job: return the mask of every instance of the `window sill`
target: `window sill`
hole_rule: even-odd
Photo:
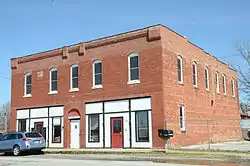
[[[93,89],[100,89],[104,87],[101,85],[96,85],[91,88]]]
[[[198,89],[198,86],[197,85],[193,85],[194,88],[197,89]]]
[[[30,94],[26,95],[24,95],[23,98],[31,98],[33,96]]]
[[[228,95],[224,93],[225,98],[226,96]]]
[[[181,129],[179,130],[183,133],[186,132],[186,129]]]
[[[184,86],[184,83],[182,82],[178,82],[179,85]]]
[[[133,80],[131,81],[130,81],[126,84],[139,84],[140,82],[140,80]]]
[[[206,91],[209,92],[209,89],[206,88]]]
[[[58,94],[58,91],[51,91],[47,94],[51,95]]]
[[[79,88],[73,88],[75,89],[70,89],[69,92],[78,92],[79,90]]]

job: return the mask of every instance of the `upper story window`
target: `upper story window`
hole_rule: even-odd
[[[31,73],[26,73],[25,76],[25,85],[24,90],[25,88],[24,92],[25,91],[24,95],[25,97],[30,96],[31,96],[32,90],[32,77]]]
[[[225,96],[226,94],[226,90],[227,92],[226,87],[226,78],[225,74],[222,75],[223,79],[222,81],[223,83],[223,92]]]
[[[131,53],[128,57],[129,74],[129,83],[137,83],[141,82],[139,80],[139,55],[136,53]]]
[[[197,78],[197,66],[196,62],[193,62],[192,66],[193,72],[193,85],[194,87],[198,87],[198,84],[197,81],[198,83]]]
[[[76,65],[72,65],[71,68],[71,77],[70,82],[71,80],[70,85],[71,91],[78,91],[79,90],[78,87],[78,65],[74,64]]]
[[[183,83],[183,70],[182,61],[182,57],[180,56],[177,57],[177,61],[178,75],[178,81],[180,84]]]
[[[185,121],[185,119],[184,106],[182,103],[179,108],[180,114],[179,113],[180,123],[180,129],[181,131],[185,131],[186,130]]]
[[[220,93],[220,89],[219,86],[220,88],[219,83],[219,73],[217,71],[215,75],[216,79],[215,77],[216,83],[216,92],[219,93]]]
[[[50,70],[50,93],[56,93],[57,91],[57,81],[58,83],[57,78],[57,70],[58,69],[54,68]]]
[[[205,67],[205,86],[206,90],[209,90],[209,72],[208,67]]]
[[[232,97],[235,97],[235,83],[234,78],[231,79],[232,93]]]
[[[102,88],[102,62],[99,60],[97,60],[93,62],[93,88]]]

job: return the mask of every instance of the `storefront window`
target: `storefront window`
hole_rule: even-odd
[[[17,122],[19,122],[18,127],[18,131],[21,132],[26,132],[26,119],[22,119]]]
[[[52,118],[53,130],[53,136],[52,134],[53,138],[52,136],[53,140],[53,143],[61,143],[61,118],[60,120],[58,119]],[[55,120],[59,121],[58,120],[60,121],[59,125],[58,123],[55,124],[56,121]]]
[[[149,134],[148,117],[148,111],[139,111],[141,112],[137,112],[135,113],[136,123],[136,142],[149,142]]]
[[[89,140],[87,141],[92,142],[99,142],[99,135],[100,137],[99,128],[99,115],[89,115],[88,122],[89,125],[88,128],[89,133],[88,138]]]

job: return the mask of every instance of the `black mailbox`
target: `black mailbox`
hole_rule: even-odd
[[[158,136],[165,139],[169,139],[169,138],[174,136],[173,131],[174,130],[170,130],[158,129]]]

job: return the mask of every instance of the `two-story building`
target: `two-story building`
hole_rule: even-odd
[[[177,125],[172,126],[175,136],[171,140],[174,145],[190,145],[205,142],[207,139],[199,125],[191,127],[187,126],[189,120],[199,120],[208,118],[213,119],[224,117],[226,119],[239,119],[238,77],[236,72],[210,54],[193,44],[186,38],[162,25],[156,25],[150,27],[60,48],[30,55],[11,59],[12,84],[11,89],[11,130],[24,131],[31,131],[36,130],[43,134],[49,147],[80,148],[160,148],[164,147],[164,141],[158,137],[158,129],[168,128],[168,121],[176,121]],[[216,137],[219,142],[229,138],[237,139],[241,137],[240,133],[228,129],[229,122],[225,120],[223,125],[219,125]],[[240,124],[235,127],[240,129]]]

